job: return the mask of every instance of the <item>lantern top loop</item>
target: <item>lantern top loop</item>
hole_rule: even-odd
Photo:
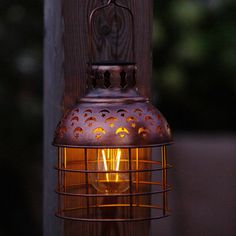
[[[110,7],[112,4],[117,7],[122,9],[128,12],[131,17],[131,21],[132,27],[131,31],[132,33],[132,60],[135,61],[135,42],[134,23],[134,16],[131,10],[131,9],[126,6],[120,4],[115,0],[108,0],[108,2],[107,3],[92,10],[92,12],[90,13],[88,25],[89,27],[88,31],[89,47],[89,64],[93,64],[94,51],[93,46],[93,22],[95,14],[99,11]]]

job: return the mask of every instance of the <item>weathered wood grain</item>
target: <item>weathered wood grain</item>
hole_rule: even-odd
[[[54,190],[56,183],[56,174],[53,169],[56,158],[55,148],[51,146],[54,130],[62,112],[74,105],[77,99],[85,94],[86,64],[89,60],[88,41],[88,18],[92,9],[105,3],[105,0],[45,0],[45,30],[44,87],[44,197],[44,236],[77,235],[100,236],[98,232],[101,231],[102,224],[91,227],[91,224],[83,224],[71,222],[64,223],[53,216],[57,205]],[[129,15],[123,11],[115,10],[117,11],[109,10],[96,18],[94,36],[95,60],[117,60],[118,56],[123,61],[132,61],[132,35],[130,27],[131,23]],[[128,6],[134,12],[135,26],[135,60],[138,66],[137,81],[139,91],[146,96],[150,96],[150,83],[152,62],[151,53],[152,11],[152,0],[120,0],[119,3]],[[119,231],[121,236],[132,235],[145,235],[141,232],[148,230],[148,224],[144,223],[137,224],[118,224],[119,229],[108,236],[116,235]],[[118,40],[116,35],[120,35]],[[118,23],[114,22],[118,19]],[[64,227],[64,235],[62,232]]]
[[[63,63],[64,57],[63,55],[64,51],[62,41],[62,36],[63,32],[61,10],[61,4],[60,0],[45,0],[45,30],[44,53],[44,168],[43,173],[44,171],[43,216],[43,230],[44,236],[63,236],[63,226],[59,220],[54,216],[57,203],[57,197],[54,191],[56,184],[56,174],[53,170],[56,159],[56,149],[51,145],[55,127],[61,115],[62,110],[61,108],[62,94],[64,87],[64,82]]]
[[[133,54],[133,36],[132,17],[130,13],[126,10],[117,7],[112,5],[104,9],[96,12],[93,17],[92,26],[93,32],[92,36],[93,48],[93,61],[120,61],[122,62],[127,61],[132,62],[134,61]]]

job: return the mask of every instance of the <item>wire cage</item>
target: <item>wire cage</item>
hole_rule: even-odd
[[[79,148],[59,148],[58,163],[56,167],[58,174],[58,186],[56,191],[59,196],[59,202],[58,211],[56,215],[61,218],[66,219],[87,222],[127,222],[144,221],[158,219],[169,216],[168,201],[168,193],[172,188],[167,182],[167,172],[171,165],[167,163],[167,146],[156,147],[158,155],[152,161],[152,150],[145,148],[99,149]]]

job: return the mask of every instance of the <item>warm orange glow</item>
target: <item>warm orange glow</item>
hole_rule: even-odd
[[[129,131],[125,128],[123,127],[121,127],[116,130],[116,134],[118,134],[123,132],[129,134]]]
[[[97,161],[96,168],[99,172],[96,177],[92,179],[94,179],[92,184],[98,191],[103,192],[109,193],[116,192],[122,192],[126,191],[129,187],[129,174],[127,173],[119,172],[122,171],[126,171],[128,168],[128,153],[126,149],[122,149],[116,148],[118,149],[99,149],[97,153]]]
[[[120,149],[114,150],[107,149],[107,154],[106,156],[105,149],[102,149],[102,156],[103,160],[104,168],[106,172],[109,171],[119,171],[120,165],[121,154],[121,150]],[[114,174],[110,174],[112,175],[110,177],[108,173],[106,173],[106,179],[108,182],[113,181],[114,181]],[[115,181],[118,182],[119,180],[119,174],[117,173],[115,173]],[[109,167],[108,169],[108,164],[106,163],[109,163]]]
[[[107,163],[107,159],[105,153],[105,152],[106,151],[102,150],[103,162],[106,173],[108,170]],[[106,175],[106,180],[109,181],[109,177],[107,172]]]
[[[95,129],[94,128],[93,133],[100,133],[98,132],[105,134],[106,134],[106,132],[103,128],[99,127]]]

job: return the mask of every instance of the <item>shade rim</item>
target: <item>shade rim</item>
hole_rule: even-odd
[[[125,148],[152,148],[164,146],[169,146],[174,144],[174,141],[169,141],[171,142],[165,142],[157,144],[153,144],[137,145],[92,145],[76,145],[60,144],[53,142],[52,145],[56,147],[69,148],[87,149],[108,149]]]

